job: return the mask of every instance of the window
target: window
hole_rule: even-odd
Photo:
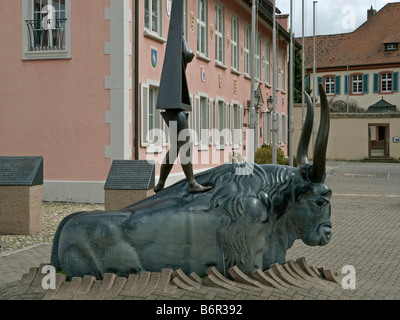
[[[229,141],[232,146],[232,148],[239,148],[239,145],[242,144],[242,138],[243,132],[242,134],[243,122],[243,107],[237,102],[233,102],[230,106],[230,126]]]
[[[158,94],[158,86],[147,83],[142,83],[141,88],[141,136],[142,146],[147,147],[147,152],[150,153],[158,152],[162,152],[162,147],[168,143],[168,138],[167,127],[162,119],[162,117],[159,109],[156,109],[157,100]]]
[[[224,38],[225,30],[225,17],[224,8],[221,4],[217,3],[216,2],[215,11],[215,57],[216,61],[222,64],[226,63],[225,62],[225,36]]]
[[[325,91],[327,95],[334,95],[335,93],[335,77],[333,76],[329,76],[325,77]]]
[[[231,20],[231,66],[233,70],[238,71],[239,71],[239,45],[238,47],[239,41],[239,19],[236,15],[232,15]]]
[[[381,76],[381,92],[392,92],[392,73],[382,73]]]
[[[281,90],[284,91],[286,90],[286,54],[283,50],[281,54]]]
[[[257,36],[256,43],[255,62],[255,78],[258,80],[262,79],[261,78],[261,35],[260,32]]]
[[[265,72],[265,80],[266,84],[270,85],[271,81],[271,73],[270,66],[271,48],[271,43],[269,39],[266,39],[265,58],[265,62],[264,60],[265,66],[264,64]]]
[[[23,26],[23,60],[36,59],[50,59],[71,58],[70,26],[71,16],[71,7],[70,0],[26,0],[22,2]]]
[[[199,146],[199,150],[208,150],[209,140],[210,135],[209,128],[210,121],[209,114],[209,99],[205,96],[195,96],[195,108],[194,112],[196,113],[195,120],[196,123],[195,126],[196,135],[195,144]]]
[[[162,35],[162,5],[161,0],[145,0],[144,5],[145,6],[144,13],[144,24],[145,30],[149,31],[150,33],[155,34],[161,37]]]
[[[217,149],[221,150],[225,148],[224,147],[227,141],[226,128],[227,130],[226,121],[226,117],[227,111],[225,103],[223,100],[217,100],[215,106],[215,121],[216,133],[219,134],[219,138],[217,135],[216,138],[215,143],[217,147]]]
[[[385,50],[388,51],[397,51],[398,49],[398,43],[387,43],[389,44],[385,44]]]
[[[244,71],[245,75],[249,76],[250,74],[250,51],[251,35],[251,31],[250,26],[246,24],[244,28]]]
[[[353,75],[352,78],[352,93],[355,94],[362,94],[363,92],[363,76],[361,75]]]
[[[206,56],[208,55],[208,0],[197,0],[197,50],[201,55]]]

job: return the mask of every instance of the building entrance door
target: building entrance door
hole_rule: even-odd
[[[368,139],[369,143],[369,158],[386,158],[390,156],[389,143],[389,134],[390,124],[369,124],[368,127],[369,135]]]

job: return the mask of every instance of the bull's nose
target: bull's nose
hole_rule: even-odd
[[[328,241],[331,239],[332,234],[331,227],[325,226],[324,228],[323,226],[323,231],[325,236]]]

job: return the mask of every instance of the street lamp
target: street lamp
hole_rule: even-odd
[[[271,113],[273,109],[273,104],[274,100],[273,99],[271,95],[267,101],[267,106],[269,113]]]

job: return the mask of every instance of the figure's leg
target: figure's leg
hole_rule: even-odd
[[[170,156],[170,152],[168,152],[165,157],[164,159],[164,163],[161,165],[159,181],[157,185],[155,186],[154,190],[155,194],[164,189],[164,186],[168,176],[171,171],[175,161],[176,157],[171,162]]]

